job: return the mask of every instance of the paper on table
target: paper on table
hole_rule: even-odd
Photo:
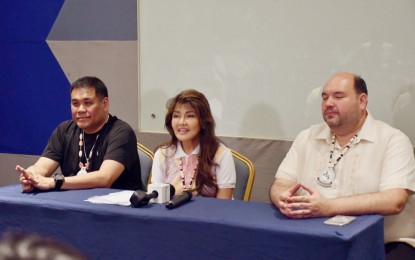
[[[94,196],[84,200],[92,203],[105,204],[111,204],[125,206],[129,206],[131,205],[130,200],[131,196],[135,192],[130,190],[127,190],[123,191],[117,192],[106,194],[108,195]]]

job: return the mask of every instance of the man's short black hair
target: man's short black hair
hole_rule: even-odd
[[[354,81],[354,86],[357,93],[357,94],[366,93],[364,94],[368,95],[367,87],[365,82],[363,78],[360,77],[362,76],[355,76]]]
[[[91,76],[86,76],[77,80],[71,84],[70,94],[71,92],[72,94],[73,89],[80,88],[91,88],[95,89],[96,96],[98,96],[101,100],[108,96],[108,91],[106,86],[99,78]]]

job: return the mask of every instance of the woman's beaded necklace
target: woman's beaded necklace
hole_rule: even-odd
[[[198,165],[198,160],[197,156],[193,155],[188,155],[190,156],[182,157],[180,159],[180,172],[179,172],[182,182],[184,191],[190,190],[193,183],[196,173]]]

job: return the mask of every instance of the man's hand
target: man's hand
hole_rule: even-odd
[[[31,173],[26,171],[24,168],[18,165],[17,165],[15,169],[18,173],[20,173],[19,183],[22,185],[22,188],[24,192],[29,192],[33,190],[34,188],[30,180]]]
[[[280,210],[282,213],[288,217],[290,217],[291,213],[292,210],[291,210],[290,206],[293,201],[292,198],[301,187],[301,184],[298,183],[293,186],[289,188],[289,189],[281,193],[280,194],[277,199],[276,204],[276,205]]]
[[[291,196],[289,202],[286,207],[285,214],[283,211],[283,214],[291,218],[306,218],[317,217],[330,216],[329,211],[328,200],[322,196],[316,191],[305,185],[300,185],[303,189],[309,193],[309,195],[305,195]]]
[[[36,171],[32,171],[25,169],[21,166],[17,165],[15,169],[20,175],[19,182],[21,183],[23,191],[25,192],[29,192],[36,188],[43,190],[46,190],[53,189],[55,185],[54,179],[53,178],[45,177],[36,173]]]

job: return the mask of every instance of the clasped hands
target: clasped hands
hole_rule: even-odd
[[[316,191],[307,186],[298,183],[293,186],[280,194],[278,200],[277,205],[281,212],[286,216],[290,218],[298,219],[316,217],[322,217],[327,215],[328,204],[327,206],[328,200],[322,196]],[[296,195],[300,188],[301,188],[308,192],[308,195]]]
[[[22,186],[23,191],[25,192],[29,192],[36,188],[43,190],[48,190],[54,188],[54,180],[53,178],[45,177],[41,175],[36,172],[33,166],[26,169],[18,165],[17,165],[15,169],[20,175],[19,181]],[[30,171],[29,168],[33,168]]]

